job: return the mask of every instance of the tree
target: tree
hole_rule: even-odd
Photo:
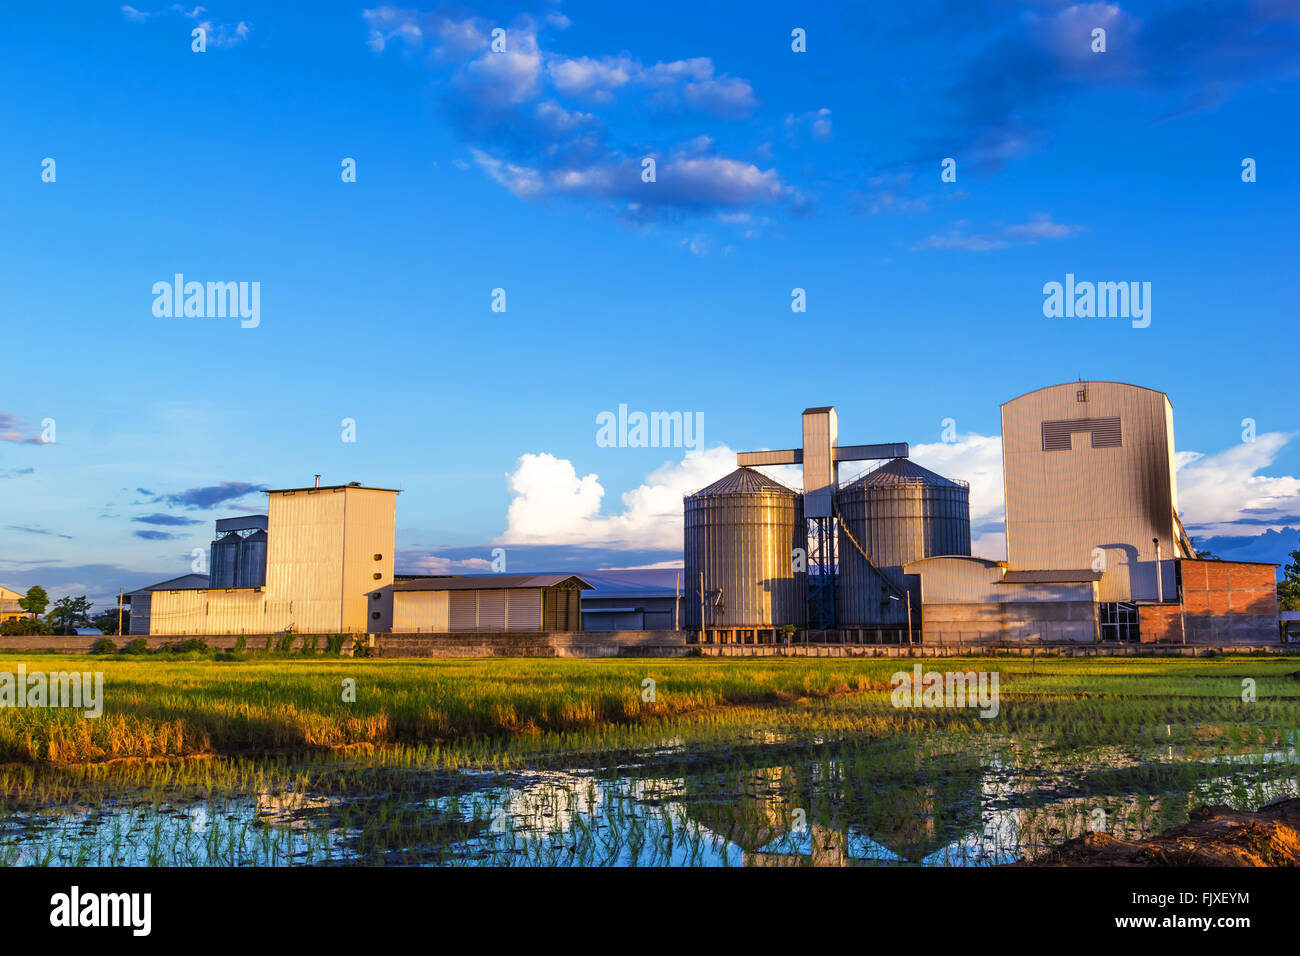
[[[42,619],[21,617],[5,620],[0,626],[0,636],[44,635],[53,633],[53,627]]]
[[[1283,567],[1283,580],[1278,584],[1277,589],[1280,611],[1300,611],[1300,549],[1290,551],[1291,562]]]
[[[76,627],[90,627],[89,614],[91,603],[87,597],[83,596],[73,597],[68,596],[57,600],[47,616],[48,620],[55,626],[56,632],[66,634],[72,633]]]
[[[49,598],[47,593],[40,585],[29,587],[24,597],[20,598],[17,602],[22,609],[37,616],[43,615],[49,603]]]
[[[91,620],[92,626],[98,629],[105,635],[118,635],[118,611],[115,607],[110,610],[106,610],[94,616]],[[129,632],[129,622],[130,610],[124,608],[122,612],[122,627],[124,632]]]

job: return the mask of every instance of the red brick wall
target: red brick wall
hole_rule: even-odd
[[[1139,605],[1139,619],[1140,641],[1144,643],[1156,643],[1179,644],[1183,643],[1183,610],[1180,605]]]
[[[1278,641],[1276,578],[1276,565],[1241,563],[1237,562],[1181,559],[1181,567],[1186,635],[1188,643],[1269,643]]]

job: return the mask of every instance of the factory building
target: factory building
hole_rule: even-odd
[[[355,484],[268,490],[268,510],[264,529],[248,518],[231,519],[228,528],[218,527],[212,578],[204,587],[156,588],[150,591],[149,633],[173,635],[234,634],[268,634],[291,630],[302,633],[363,633],[381,630],[385,614],[373,605],[382,604],[381,593],[393,583],[396,490],[368,487]],[[264,583],[256,583],[257,556],[264,548],[265,558]],[[222,546],[221,565],[216,564],[218,544]],[[249,554],[242,577],[240,559]]]
[[[163,581],[125,594],[122,602],[130,611],[128,634],[144,636],[151,633],[150,626],[152,606],[152,595],[155,591],[180,590],[186,591],[209,587],[209,575],[192,573]]]
[[[679,626],[683,569],[651,569],[576,571],[575,575],[591,585],[591,590],[582,592],[581,603],[582,627],[583,631],[618,631],[677,630]]]
[[[436,633],[534,631],[577,631],[582,629],[580,593],[593,587],[579,576],[562,574],[432,576],[412,577],[396,582],[377,603],[391,603],[391,627],[381,628],[398,633]]]
[[[1275,565],[1198,559],[1178,513],[1172,406],[1164,392],[1125,383],[1080,381],[1037,389],[1001,405],[1007,561],[935,558],[909,563],[904,569],[920,578],[924,643],[961,643],[994,640],[1028,640],[1049,642],[1273,643],[1278,636]]]

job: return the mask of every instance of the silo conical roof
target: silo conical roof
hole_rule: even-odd
[[[878,468],[867,473],[846,487],[853,488],[868,486],[909,485],[926,485],[935,487],[959,488],[964,486],[959,483],[946,478],[905,458],[895,458]]]
[[[688,497],[703,497],[732,494],[765,493],[774,493],[793,496],[796,492],[750,467],[741,466],[731,473]]]

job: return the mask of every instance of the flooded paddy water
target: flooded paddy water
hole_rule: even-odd
[[[1208,803],[1252,810],[1280,796],[1297,796],[1297,731],[1228,721],[1113,726],[1103,734],[1047,724],[1005,730],[937,727],[921,721],[913,732],[880,734],[866,726],[881,701],[851,696],[842,700],[753,708],[742,722],[691,721],[671,734],[648,728],[609,748],[551,746],[529,753],[526,747],[453,765],[434,750],[412,747],[359,755],[249,756],[75,768],[9,767],[0,774],[0,863],[7,865],[200,866],[390,865],[419,866],[693,866],[751,865],[986,866],[1028,859],[1091,829],[1127,837],[1143,837],[1187,821],[1190,809]]]

